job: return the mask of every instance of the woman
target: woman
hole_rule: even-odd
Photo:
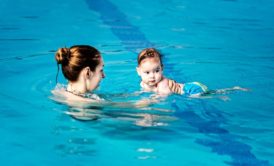
[[[56,53],[55,58],[58,64],[61,64],[62,70],[64,77],[68,80],[68,84],[66,88],[66,92],[68,92],[63,94],[70,100],[83,100],[81,101],[88,100],[90,101],[95,100],[101,100],[98,96],[86,92],[91,92],[99,86],[101,79],[105,77],[103,70],[104,63],[100,53],[97,49],[91,46],[85,45],[76,45],[69,48],[59,48]]]
[[[56,101],[68,104],[71,106],[83,107],[98,106],[124,107],[141,107],[146,106],[152,102],[149,100],[143,100],[136,102],[113,102],[107,101],[92,93],[99,85],[102,78],[105,78],[105,75],[103,71],[104,64],[103,59],[99,51],[95,48],[91,46],[85,45],[76,45],[69,48],[59,48],[56,53],[55,58],[58,64],[61,64],[63,76],[68,80],[68,85],[62,88],[58,87],[52,91],[54,95],[53,99]]]

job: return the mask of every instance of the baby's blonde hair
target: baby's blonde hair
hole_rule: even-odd
[[[154,48],[145,48],[147,49],[143,49],[139,54],[137,58],[138,66],[139,66],[144,59],[151,58],[158,58],[162,66],[162,62],[161,55],[158,50],[157,50]]]

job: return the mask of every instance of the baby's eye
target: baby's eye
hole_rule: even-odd
[[[144,72],[147,74],[149,74],[149,72]]]
[[[160,70],[161,69],[156,69],[155,73],[156,72],[157,74]]]

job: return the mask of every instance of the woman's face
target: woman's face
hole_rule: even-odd
[[[105,75],[103,71],[104,63],[102,58],[100,64],[96,67],[95,71],[91,72],[93,73],[89,81],[89,85],[88,83],[89,86],[86,88],[90,91],[91,91],[95,89],[99,86],[101,79],[105,77]]]

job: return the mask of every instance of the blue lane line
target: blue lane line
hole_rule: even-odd
[[[182,109],[174,102],[173,106],[176,110],[176,114],[184,119],[189,125],[198,129],[202,133],[206,135],[214,136],[214,139],[196,139],[195,142],[201,145],[209,147],[212,149],[212,152],[222,155],[228,155],[232,158],[232,162],[226,163],[232,165],[257,165],[269,165],[269,162],[267,161],[257,159],[255,155],[251,153],[251,147],[248,145],[241,142],[237,141],[237,136],[229,133],[230,132],[220,127],[223,121],[214,120],[210,121],[206,120],[194,113],[195,105],[189,105]],[[139,29],[139,28],[131,24],[127,19],[126,15],[119,10],[114,4],[107,0],[86,0],[87,3],[90,9],[100,14],[100,18],[104,23],[110,27],[112,32],[120,39],[122,44],[126,50],[130,51],[135,52],[140,49],[153,46],[153,42],[152,44]],[[209,112],[211,111],[218,112],[218,110],[210,105],[210,107],[206,105],[201,101],[198,105],[202,105],[205,111]],[[172,69],[169,69],[169,72],[172,72]]]
[[[197,110],[197,104],[187,105],[184,109],[180,109],[179,105],[174,103],[173,106],[176,110],[176,115],[183,118],[186,122],[197,129],[201,133],[203,133],[209,137],[208,139],[196,139],[195,142],[197,143],[211,148],[212,152],[216,153],[220,155],[227,155],[232,158],[232,162],[227,162],[227,164],[235,166],[243,165],[250,166],[268,166],[270,162],[263,160],[257,159],[255,155],[251,151],[252,147],[239,141],[238,140],[240,136],[234,135],[227,130],[220,127],[223,123],[221,114],[219,114],[217,119],[206,120],[195,114],[194,110]],[[204,110],[209,111],[213,111],[216,113],[217,110],[212,106],[209,108],[203,108]],[[198,104],[205,106],[205,103],[201,102]]]

